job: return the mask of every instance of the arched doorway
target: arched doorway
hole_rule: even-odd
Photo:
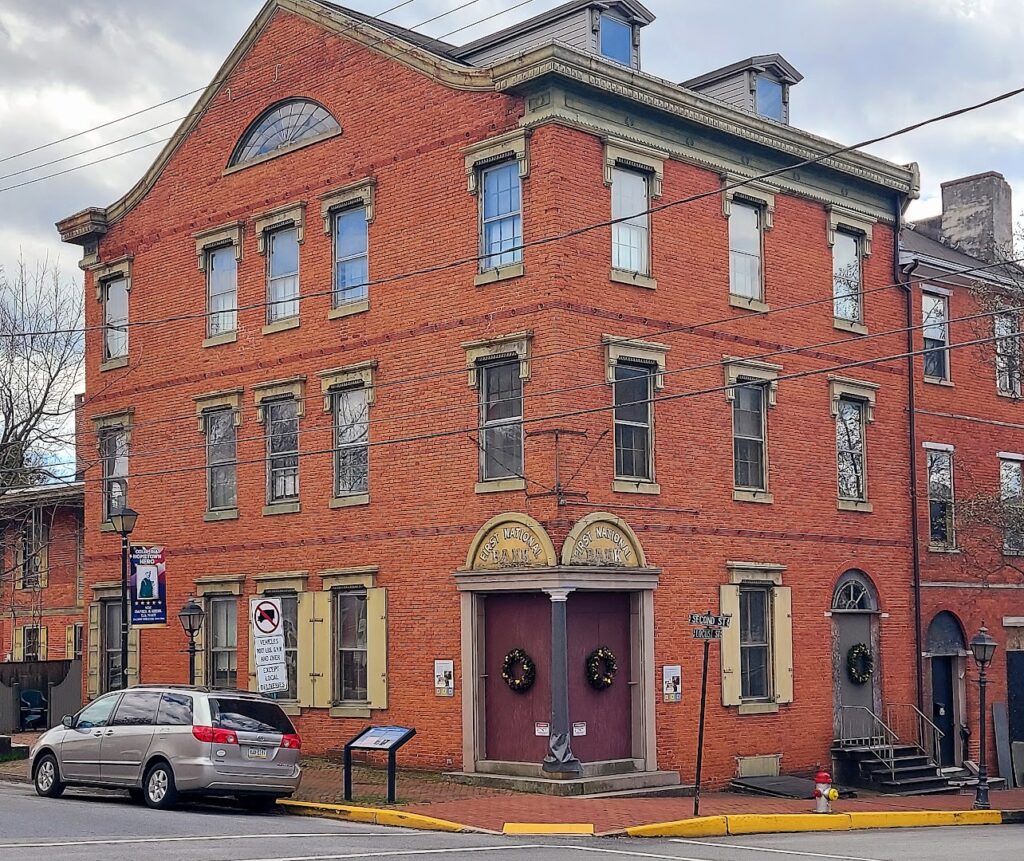
[[[930,682],[932,705],[932,720],[942,734],[938,744],[941,767],[955,767],[962,759],[959,728],[963,722],[965,658],[967,652],[965,638],[959,620],[950,611],[941,611],[935,615],[928,627],[926,646],[926,654],[930,667]]]
[[[847,741],[859,739],[871,740],[875,732],[875,716],[881,712],[881,691],[878,683],[879,657],[879,643],[878,628],[879,606],[877,592],[869,577],[862,570],[850,569],[841,575],[834,590],[831,612],[833,621],[833,666],[834,722],[836,737]],[[862,652],[866,647],[874,670],[865,678],[859,677],[849,669],[851,653]],[[861,668],[867,667],[862,658],[858,663]]]

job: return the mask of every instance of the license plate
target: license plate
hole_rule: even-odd
[[[267,759],[269,756],[269,749],[258,747],[250,747],[248,750],[248,759]]]

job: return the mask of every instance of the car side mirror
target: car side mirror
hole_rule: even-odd
[[[62,725],[66,728],[73,728],[74,724],[74,717],[70,715],[64,715],[62,718]]]

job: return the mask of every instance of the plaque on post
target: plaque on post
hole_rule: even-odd
[[[346,801],[352,801],[352,750],[382,751],[388,753],[387,780],[387,803],[396,803],[396,752],[416,734],[415,728],[395,726],[381,726],[379,727],[367,727],[345,744],[343,753],[344,771],[344,797]]]

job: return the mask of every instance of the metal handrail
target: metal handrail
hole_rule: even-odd
[[[892,715],[895,709],[902,709],[910,711],[916,719],[917,727],[916,743],[929,757],[936,766],[941,766],[941,740],[945,737],[945,733],[929,718],[914,705],[910,703],[890,704],[887,708],[887,718],[893,723]]]
[[[894,730],[868,707],[858,705],[854,706],[840,706],[840,746],[851,746],[855,743],[867,742],[867,748],[889,771],[891,776],[895,778],[895,745],[900,739]],[[847,732],[847,715],[854,712],[863,712],[868,716],[871,727],[869,736],[854,735]]]

